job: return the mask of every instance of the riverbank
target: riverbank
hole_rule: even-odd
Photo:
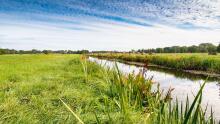
[[[215,78],[220,79],[220,74],[207,72],[203,71],[191,70],[178,70],[180,69],[176,70],[176,69],[163,66],[152,64],[148,64],[147,68],[148,67],[150,68],[152,67],[159,68],[163,69],[176,71],[180,71],[195,75],[198,75],[211,78]],[[122,63],[124,63],[130,65],[134,65],[140,67],[145,67],[146,65],[145,63],[139,62],[124,61],[122,60],[110,60],[113,61],[118,61]]]
[[[160,123],[167,124],[171,122],[176,123],[193,123],[197,122],[204,123],[213,123],[214,119],[213,115],[203,115],[204,111],[200,107],[202,97],[201,93],[202,93],[203,86],[194,99],[194,104],[190,104],[188,101],[184,102],[187,106],[177,103],[171,106],[170,98],[170,94],[172,90],[162,95],[159,89],[154,92],[151,90],[153,84],[151,80],[145,79],[141,73],[138,75],[125,75],[118,70],[117,67],[113,70],[106,69],[95,63],[87,61],[84,56],[74,55],[48,54],[49,55],[38,54],[40,55],[2,55],[0,59],[0,71],[1,69],[0,78],[0,123],[150,123]],[[184,113],[178,106],[182,106],[181,108],[185,109]]]
[[[130,54],[93,54],[91,56],[103,59],[106,59],[119,61],[127,64],[145,67],[145,66],[152,67],[162,68],[166,69],[170,69],[189,73],[199,75],[216,78],[220,79],[220,55],[215,56],[211,55],[201,54],[160,54],[150,55]]]

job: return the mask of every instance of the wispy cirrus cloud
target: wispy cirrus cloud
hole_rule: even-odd
[[[63,1],[57,0],[1,0],[0,11],[9,12],[13,12],[22,13],[24,12],[32,14],[50,14],[68,16],[83,18],[91,17],[121,22],[134,24],[146,26],[150,25],[155,22],[173,25],[179,25],[187,23],[191,23],[191,25],[197,25],[200,27],[212,26],[213,23],[219,25],[219,19],[217,19],[220,15],[220,0],[145,0],[135,0],[137,1],[129,0],[112,0],[108,1],[100,0],[61,0]]]
[[[62,48],[69,49],[78,48],[76,49],[87,48],[92,50],[99,49],[121,49],[122,46],[124,50],[146,46],[146,48],[153,47],[160,47],[170,45],[182,44],[183,42],[187,42],[187,45],[203,42],[209,42],[217,43],[220,38],[218,35],[220,28],[220,0],[134,0],[67,0],[0,0],[0,28],[5,30],[0,30],[0,35],[3,47],[10,47],[22,49],[41,48],[48,48],[57,49]],[[153,45],[151,41],[157,41]],[[188,35],[188,38],[182,37]],[[98,44],[99,46],[91,44]],[[202,34],[206,36],[201,36]]]

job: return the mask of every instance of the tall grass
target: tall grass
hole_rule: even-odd
[[[196,54],[155,54],[151,55],[145,54],[146,55],[136,54],[95,54],[91,56],[93,56],[103,58],[113,59],[117,59],[126,61],[141,62],[146,63],[150,63],[171,68],[177,69],[188,70],[192,70],[205,71],[213,73],[220,73],[220,57],[219,55],[213,56],[215,55]]]
[[[100,69],[102,76],[108,86],[107,91],[103,93],[103,99],[104,105],[103,114],[108,116],[108,120],[103,120],[98,117],[97,112],[94,112],[94,115],[96,118],[97,123],[130,123],[163,124],[213,124],[215,123],[214,119],[213,114],[209,115],[206,115],[206,109],[204,112],[201,106],[202,97],[202,93],[205,83],[202,84],[200,89],[191,104],[188,99],[180,104],[180,103],[177,99],[176,102],[172,102],[171,94],[173,89],[169,90],[164,94],[160,89],[158,85],[157,90],[153,91],[152,89],[153,83],[151,79],[146,79],[144,76],[144,72],[140,71],[140,73],[136,75],[134,74],[130,74],[126,75],[120,72],[116,64],[114,69],[110,69],[108,68],[102,69],[102,66]],[[116,113],[120,116],[113,116],[112,113]]]

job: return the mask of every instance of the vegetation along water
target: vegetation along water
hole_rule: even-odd
[[[93,54],[92,56],[100,58],[113,59],[121,60],[125,61],[136,62],[141,62],[147,64],[153,64],[161,66],[179,70],[186,70],[190,71],[190,70],[198,73],[210,75],[214,75],[219,76],[220,72],[220,55],[208,55],[208,53],[174,53],[176,54],[171,53],[153,54],[141,54],[123,53],[103,53],[99,54]]]

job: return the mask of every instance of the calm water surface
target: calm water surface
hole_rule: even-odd
[[[170,88],[170,87],[175,89],[172,93],[172,97],[174,98],[178,98],[179,101],[185,101],[188,93],[189,99],[193,99],[196,94],[200,88],[200,85],[205,81],[206,77],[202,76],[194,75],[186,73],[171,70],[167,70],[155,68],[148,68],[146,75],[147,78],[153,77],[153,81],[160,84],[160,88],[166,91]],[[216,79],[211,78],[209,79],[208,79],[204,89],[203,92],[203,98],[202,105],[204,109],[207,104],[209,105],[209,111],[212,107],[214,111],[214,114],[217,120],[220,120],[220,81]],[[144,67],[139,67],[132,65],[125,64],[118,62],[116,62],[120,70],[124,73],[133,73],[137,74]],[[106,60],[103,60],[95,58],[90,57],[89,60],[108,67],[114,67],[115,63],[115,62]]]

